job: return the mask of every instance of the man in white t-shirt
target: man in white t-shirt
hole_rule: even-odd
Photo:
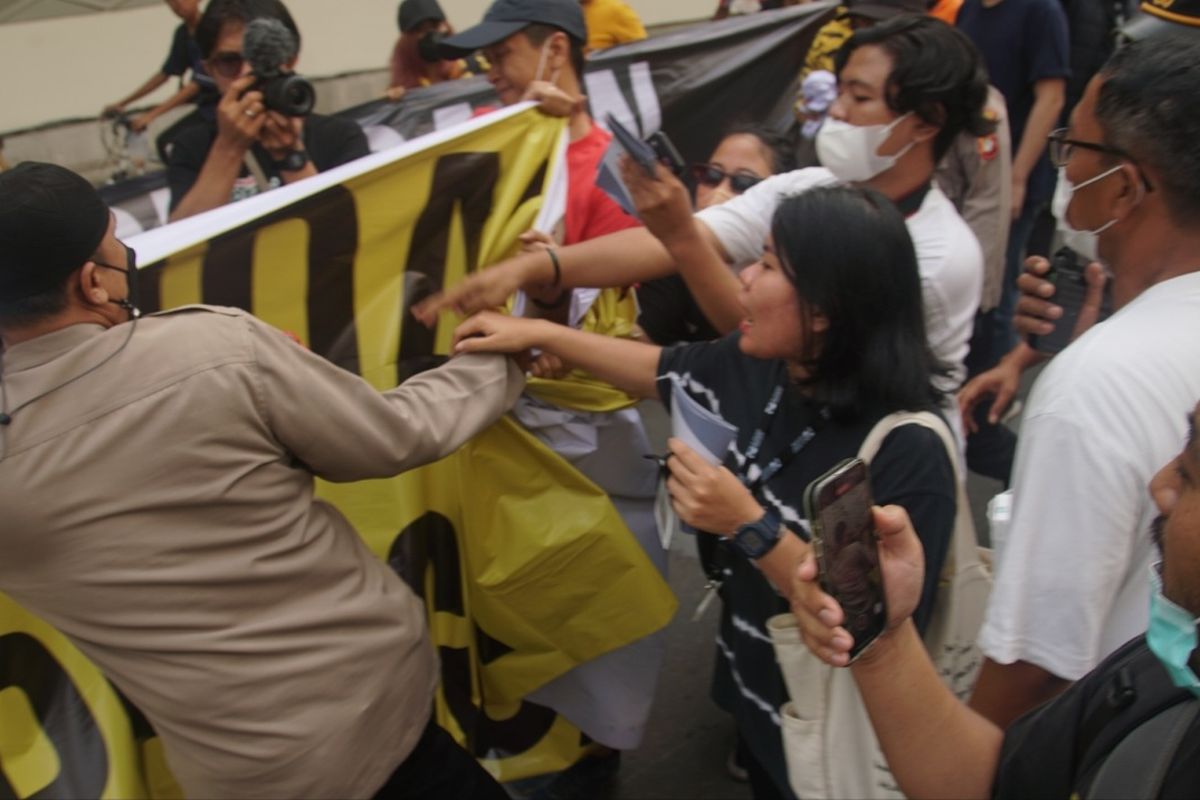
[[[1131,48],[1117,54],[1089,85],[1066,132],[1052,135],[1051,157],[1060,168],[1058,209],[1076,247],[1110,265],[1115,313],[1056,356],[1034,386],[1023,421],[1013,477],[1013,513],[980,643],[987,658],[971,705],[1002,726],[1080,678],[1125,641],[1145,630],[1150,595],[1147,569],[1155,551],[1149,529],[1156,512],[1145,487],[1160,466],[1171,459],[1188,431],[1183,413],[1200,398],[1200,195],[1200,154],[1195,137],[1200,128],[1200,105],[1177,102],[1194,90],[1193,77],[1200,68],[1200,44]]]
[[[934,18],[907,14],[855,33],[837,57],[841,91],[818,138],[818,151],[826,167],[805,169],[768,178],[732,201],[692,216],[681,185],[661,169],[653,180],[629,168],[624,175],[636,196],[646,229],[624,231],[556,251],[553,258],[544,253],[523,254],[482,271],[419,306],[417,316],[430,323],[441,309],[454,308],[467,313],[499,305],[516,289],[528,286],[625,286],[680,271],[704,312],[719,331],[732,331],[744,316],[738,300],[738,279],[728,265],[741,266],[758,260],[767,241],[772,215],[782,197],[839,180],[870,186],[894,201],[905,212],[918,257],[929,340],[935,353],[951,370],[938,387],[952,392],[962,380],[964,359],[983,280],[982,255],[976,238],[932,180],[935,164],[964,129],[982,136],[991,126],[983,113],[987,95],[987,79],[977,49],[959,32]]]
[[[943,392],[953,393],[965,375],[963,364],[983,281],[982,258],[977,240],[949,200],[935,185],[923,184],[916,194],[899,199],[918,258],[927,334],[933,353],[953,371],[934,380]],[[741,196],[727,203],[701,211],[696,216],[711,232],[732,264],[741,268],[758,260],[770,230],[770,222],[776,207],[782,199],[816,186],[838,182],[836,176],[826,168],[808,168],[768,178]]]

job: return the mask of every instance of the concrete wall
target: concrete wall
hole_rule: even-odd
[[[164,3],[137,9],[0,25],[0,73],[3,77],[3,92],[0,104],[0,134],[97,114],[105,104],[121,99],[155,73],[164,59],[173,27],[178,23]],[[314,77],[385,67],[396,34],[395,13],[399,0],[286,0],[304,37],[299,71]],[[628,0],[648,26],[708,17],[716,6],[716,0]],[[477,21],[491,0],[440,0],[452,24],[461,29]],[[143,102],[150,104],[170,96],[172,83]]]

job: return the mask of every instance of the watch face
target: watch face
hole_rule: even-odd
[[[308,157],[306,152],[302,151],[293,151],[286,156],[280,164],[283,171],[296,171],[303,168],[308,163]]]
[[[763,549],[765,542],[761,535],[755,530],[747,530],[740,536],[740,541],[746,551],[759,552]]]
[[[769,515],[756,522],[745,525],[737,531],[734,537],[734,542],[739,550],[749,558],[756,559],[766,555],[779,540],[779,520]]]

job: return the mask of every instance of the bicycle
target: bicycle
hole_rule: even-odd
[[[150,145],[145,131],[134,131],[131,124],[132,116],[124,111],[116,114],[104,115],[100,117],[100,136],[102,145],[108,157],[107,164],[112,170],[106,182],[112,184],[145,173],[150,154]]]

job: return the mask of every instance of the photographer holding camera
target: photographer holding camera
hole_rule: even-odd
[[[211,0],[194,34],[221,95],[214,124],[194,128],[177,138],[168,163],[168,182],[171,192],[171,222],[319,173],[367,154],[370,150],[361,128],[352,121],[310,113],[314,96],[311,84],[293,73],[299,50],[300,34],[289,12],[280,0]]]
[[[468,76],[485,71],[473,56],[467,59],[444,59],[439,52],[440,42],[454,33],[437,0],[403,0],[398,9],[399,37],[393,49],[389,64],[391,76],[389,86],[385,96],[392,101],[400,100],[408,90]]]

